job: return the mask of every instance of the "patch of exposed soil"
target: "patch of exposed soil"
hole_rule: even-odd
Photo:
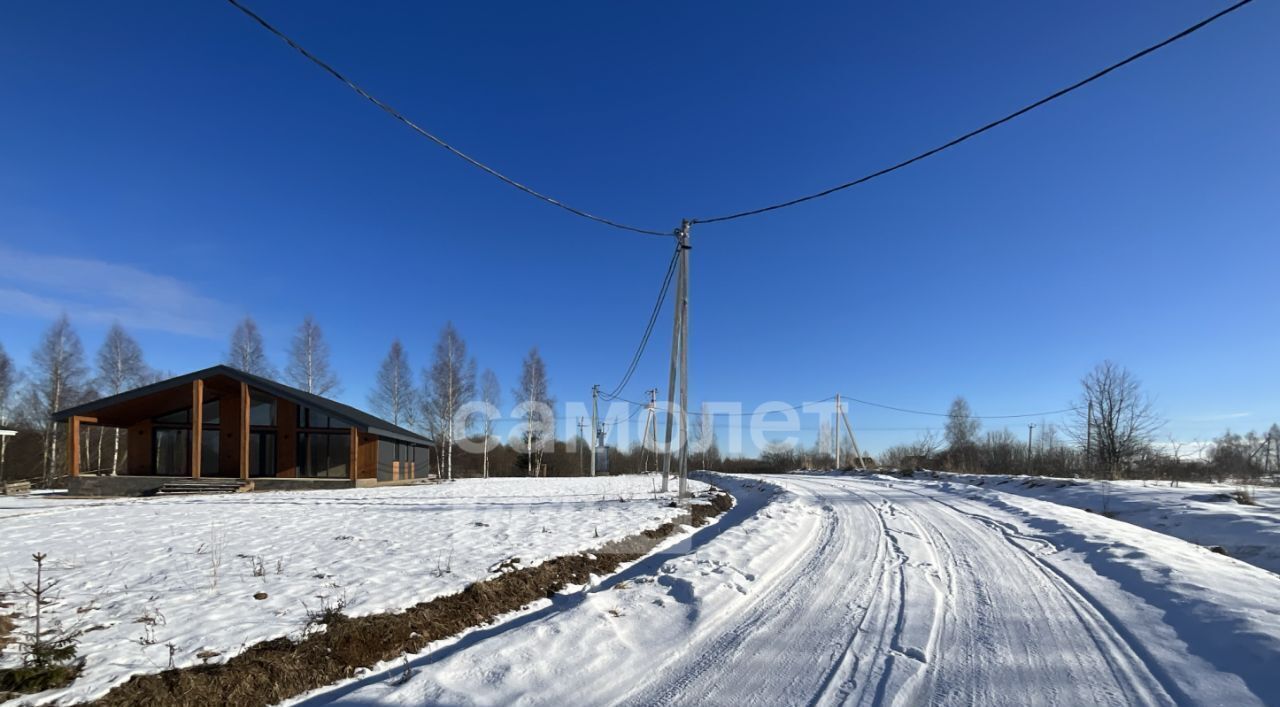
[[[410,653],[420,652],[430,643],[494,621],[499,616],[525,608],[534,601],[552,596],[569,585],[585,584],[592,575],[607,575],[624,563],[640,559],[683,525],[700,526],[734,505],[728,493],[716,493],[708,503],[693,503],[687,516],[584,553],[555,558],[537,566],[510,570],[496,577],[472,584],[460,592],[421,603],[402,612],[350,618],[337,613],[327,616],[325,630],[298,639],[281,638],[256,644],[223,664],[195,666],[134,677],[91,704],[103,706],[146,706],[269,705],[354,675],[357,670]]]

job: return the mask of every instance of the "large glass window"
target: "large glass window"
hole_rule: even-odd
[[[249,441],[249,474],[254,477],[271,476],[276,475],[276,434],[272,432],[256,432],[250,432]]]
[[[154,470],[157,475],[188,475],[190,454],[189,445],[190,434],[188,429],[170,429],[156,428],[153,433]]]
[[[201,476],[216,476],[219,472],[219,464],[220,434],[217,429],[205,429],[202,433],[201,462]]]
[[[388,440],[379,439],[377,443],[378,449],[378,469],[377,473],[379,481],[389,481],[393,479],[393,463],[396,459],[395,454],[395,443]]]
[[[217,425],[220,421],[220,407],[219,403],[216,399],[204,402],[202,409],[202,420],[204,425]]]
[[[298,406],[298,427],[303,428],[346,428],[351,425],[338,418],[330,416],[322,411],[304,406]]]
[[[272,398],[262,398],[254,396],[251,397],[250,414],[250,424],[256,426],[275,426],[276,422],[276,401]]]
[[[154,418],[155,423],[168,424],[179,424],[190,423],[190,408],[186,408]]]
[[[321,478],[347,478],[349,474],[349,467],[351,447],[349,434],[335,434],[302,432],[298,434],[298,448],[299,476]]]

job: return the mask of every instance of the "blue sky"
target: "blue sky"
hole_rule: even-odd
[[[10,6],[0,35],[0,341],[23,365],[41,331],[65,309],[92,352],[113,317],[139,337],[153,365],[180,373],[219,361],[236,318],[256,317],[279,364],[292,331],[308,311],[326,328],[347,401],[360,405],[393,336],[423,365],[442,324],[450,319],[509,391],[528,347],[541,347],[559,400],[582,400],[594,382],[612,388],[635,346],[670,253],[668,241],[601,228],[535,201],[466,166],[365,103],[225,3],[53,3]],[[753,219],[695,228],[691,301],[691,397],[696,400],[799,403],[841,393],[900,406],[938,410],[963,393],[980,415],[1059,409],[1077,395],[1079,377],[1105,357],[1129,367],[1148,385],[1178,438],[1210,437],[1225,427],[1262,429],[1280,417],[1275,237],[1280,221],[1279,5],[1257,2],[1200,33],[1066,98],[943,155],[832,198]],[[1225,7],[1224,2],[927,3],[391,4],[259,2],[249,6],[409,116],[516,178],[588,210],[658,229],[813,191],[887,165],[1006,113]],[[872,450],[913,436],[936,420],[855,406],[850,413]],[[664,384],[670,325],[666,312],[627,397]]]

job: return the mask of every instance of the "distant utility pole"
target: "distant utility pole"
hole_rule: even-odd
[[[645,474],[650,472],[648,461],[651,449],[656,460],[657,445],[656,432],[656,402],[657,388],[646,391],[649,397],[645,423],[642,434],[641,449],[641,469]]]
[[[1032,431],[1036,425],[1033,422],[1028,425],[1028,431],[1027,454],[1028,455],[1027,464],[1028,472],[1032,471]]]
[[[593,435],[591,443],[590,476],[596,476],[596,440],[599,434],[598,413],[598,399],[600,386],[597,384],[592,386],[592,425]]]
[[[672,348],[667,403],[667,414],[662,491],[668,491],[672,462],[672,430],[676,415],[675,407],[677,386],[679,391],[679,417],[677,470],[679,475],[679,498],[688,497],[687,475],[688,467],[688,336],[690,229],[691,223],[686,219],[675,233],[678,243],[677,291],[674,306]]]
[[[841,423],[847,433],[855,458],[852,467],[857,470],[866,471],[866,466],[863,460],[863,456],[857,444],[856,439],[847,415],[839,404],[839,394],[837,394],[837,417],[836,421],[837,441],[840,440],[838,436]]]
[[[834,422],[835,460],[835,470],[838,471],[841,469],[841,450],[840,427],[840,419],[842,412],[841,402],[839,392],[835,397],[835,406],[837,418]]]

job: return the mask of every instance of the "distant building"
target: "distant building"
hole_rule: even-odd
[[[352,407],[223,365],[219,365],[57,412],[53,421],[68,423],[68,467],[70,491],[90,495],[132,495],[156,489],[175,479],[239,479],[260,489],[279,488],[352,487],[427,478],[432,444],[427,438]],[[126,430],[127,465],[124,476],[80,474],[80,430],[87,424]]]

